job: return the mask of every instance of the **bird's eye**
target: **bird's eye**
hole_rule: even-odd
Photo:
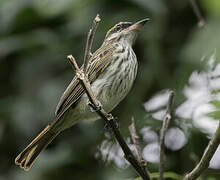
[[[125,29],[132,25],[132,23],[125,23],[127,24],[123,24],[122,27],[124,29]]]
[[[118,24],[116,27],[116,31],[119,31],[121,29],[121,25]]]

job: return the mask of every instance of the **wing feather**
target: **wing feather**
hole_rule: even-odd
[[[111,61],[112,59],[112,55],[115,48],[112,46],[103,46],[94,53],[92,57],[91,57],[88,66],[89,64],[88,76],[91,83],[92,84],[97,78],[100,74],[100,73],[104,71]],[[76,76],[75,76],[61,97],[56,109],[55,115],[57,120],[62,116],[67,109],[75,103],[79,102],[78,101],[85,92],[85,91],[79,81]]]

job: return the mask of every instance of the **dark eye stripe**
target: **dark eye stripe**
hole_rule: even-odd
[[[119,32],[127,28],[133,24],[130,22],[123,22],[121,23],[120,23],[116,25],[110,30],[108,32],[106,36],[106,38],[112,34],[118,32]]]
[[[121,23],[123,24],[118,24],[115,28],[116,31],[122,30],[127,28],[133,24],[131,23]]]
[[[119,31],[121,29],[121,25],[119,24],[118,24],[115,29],[117,31]]]
[[[122,24],[122,29],[123,29],[127,28],[133,24],[131,23],[125,23],[127,24]]]

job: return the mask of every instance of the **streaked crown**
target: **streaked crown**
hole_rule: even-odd
[[[137,32],[139,32],[143,27],[146,22],[150,20],[147,18],[145,19],[144,19],[135,23],[129,22],[121,22],[112,27],[107,33],[105,38],[104,43],[110,41],[124,42],[129,44],[132,45],[135,39]]]
[[[127,28],[131,26],[133,24],[130,22],[121,22],[119,23],[114,26],[107,32],[106,37],[107,38],[113,34],[116,33],[118,33]]]

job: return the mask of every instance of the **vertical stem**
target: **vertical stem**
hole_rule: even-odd
[[[173,101],[174,96],[174,92],[172,91],[171,90],[169,97],[166,111],[163,121],[162,127],[160,133],[160,158],[159,169],[160,177],[159,175],[159,180],[163,180],[164,166],[164,144],[165,134],[169,124],[171,117],[171,109]]]
[[[133,116],[131,120],[132,122],[130,126],[129,125],[129,129],[131,136],[132,140],[136,148],[137,152],[137,157],[140,164],[144,172],[145,170],[146,172],[146,173],[149,178],[150,179],[151,179],[149,174],[150,174],[147,168],[147,162],[143,159],[142,154],[142,152],[139,141],[139,137],[136,132],[135,122]]]
[[[87,70],[89,61],[91,53],[91,49],[93,42],[94,36],[98,25],[101,20],[98,14],[97,14],[93,22],[93,26],[92,27],[89,31],[87,38],[86,49],[85,48],[84,63],[84,68],[83,70],[86,74]]]

